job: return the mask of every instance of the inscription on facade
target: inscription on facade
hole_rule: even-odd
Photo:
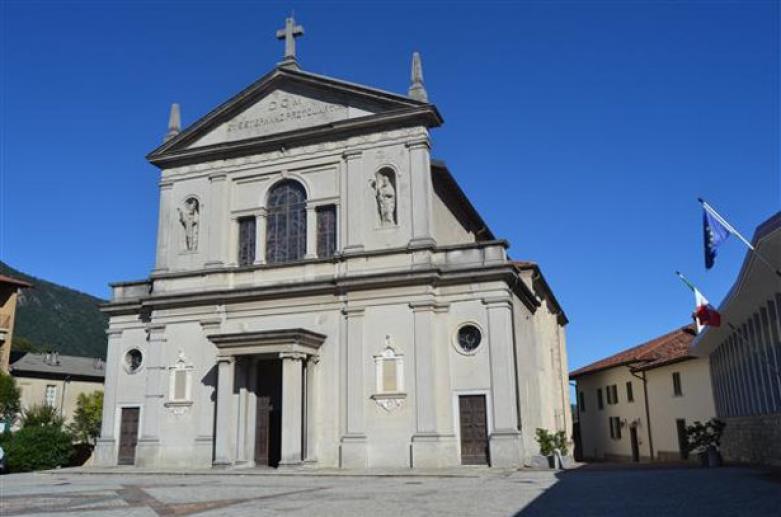
[[[262,103],[245,116],[232,121],[227,126],[227,132],[230,139],[239,136],[246,137],[248,133],[263,134],[291,129],[287,126],[309,125],[310,121],[315,125],[347,117],[347,106],[313,101],[309,99],[293,96],[279,96]]]

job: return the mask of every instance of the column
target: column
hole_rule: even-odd
[[[433,188],[429,153],[430,145],[427,137],[407,143],[410,160],[410,183],[412,214],[412,238],[409,244],[410,247],[428,247],[436,244],[432,236],[430,224],[433,220],[433,210],[432,206]]]
[[[267,213],[265,208],[262,208],[260,213],[257,214],[255,219],[256,223],[255,259],[253,263],[257,265],[265,263],[266,240],[267,220]]]
[[[249,359],[248,370],[248,398],[247,415],[248,427],[246,437],[246,449],[249,462],[254,463],[255,454],[254,453],[257,416],[258,365],[258,360],[255,356]]]
[[[232,464],[232,430],[235,424],[232,402],[234,363],[234,357],[218,357],[217,362],[218,373],[217,394],[215,450],[213,466],[227,466]]]
[[[522,464],[516,405],[517,392],[515,370],[513,325],[512,320],[512,305],[509,298],[501,297],[484,300],[488,315],[488,332],[491,380],[491,391],[493,406],[493,431],[489,439],[491,467],[509,467],[518,466]]]
[[[117,443],[115,434],[116,402],[116,396],[119,389],[118,382],[118,374],[121,360],[120,351],[122,330],[110,329],[106,331],[108,336],[107,355],[105,366],[105,382],[104,399],[102,411],[101,436],[96,440],[95,455],[95,464],[99,466],[114,466],[117,461]]]
[[[165,325],[153,325],[148,328],[148,343],[144,367],[145,381],[144,403],[141,415],[141,430],[136,453],[136,466],[151,466],[157,464],[160,447],[160,416],[162,412],[162,403],[164,396],[163,390],[164,386],[162,377],[166,369],[163,365],[163,348],[165,344]]]
[[[200,324],[202,329],[202,338],[198,363],[201,370],[197,369],[193,372],[192,387],[193,407],[197,420],[195,424],[198,428],[194,443],[195,449],[193,453],[197,464],[205,466],[211,466],[213,460],[215,409],[215,403],[213,399],[216,389],[218,380],[217,373],[218,368],[214,361],[213,347],[206,345],[209,343],[205,336],[219,332],[222,320],[217,317],[202,320]]]
[[[361,232],[361,225],[364,221],[363,212],[363,195],[365,188],[361,166],[362,162],[362,151],[348,151],[343,154],[345,160],[344,188],[347,193],[341,216],[346,220],[346,231],[344,253],[352,253],[362,251],[364,247],[362,243]]]
[[[171,227],[170,218],[172,209],[171,205],[171,201],[173,186],[173,182],[161,181],[159,185],[160,191],[160,199],[158,219],[158,224],[157,247],[155,272],[163,272],[168,270],[169,264],[170,231]]]
[[[316,207],[313,205],[308,203],[306,209],[306,253],[305,258],[310,259],[317,258],[317,228]]]
[[[226,205],[225,197],[227,189],[226,175],[224,174],[214,174],[209,176],[210,186],[210,208],[202,213],[202,221],[205,217],[208,230],[208,250],[206,267],[221,267],[225,263],[226,251],[227,251],[225,225],[228,221],[225,211]]]
[[[307,355],[300,353],[280,353],[279,357],[282,361],[282,433],[280,466],[293,466],[302,464],[302,438],[303,424],[302,420],[303,406],[303,361]]]
[[[235,457],[237,462],[243,463],[247,461],[246,437],[248,424],[247,413],[248,402],[247,363],[248,357],[242,357],[236,359],[235,366],[235,379],[239,392],[237,410],[236,449]]]
[[[316,425],[318,409],[317,398],[319,392],[317,368],[318,370],[319,356],[312,356],[308,357],[305,367],[305,431],[304,454],[304,462],[308,464],[317,464],[317,442]]]
[[[363,328],[364,308],[346,308],[342,310],[346,319],[345,353],[346,357],[346,381],[345,385],[346,393],[346,433],[341,437],[340,456],[340,463],[342,468],[367,468],[367,440],[365,434],[365,422],[364,418],[365,402],[363,343]]]

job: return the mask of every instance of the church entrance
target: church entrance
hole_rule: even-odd
[[[137,407],[126,407],[121,410],[119,447],[118,460],[118,465],[133,465],[135,462],[136,447],[138,439],[139,417],[140,409]]]
[[[488,465],[488,449],[486,411],[486,400],[484,395],[463,395],[458,397],[459,401],[459,413],[461,448],[461,464],[466,465]]]
[[[278,466],[281,456],[282,414],[282,360],[262,360],[258,362],[257,375],[256,413],[254,453],[255,464],[259,466],[265,465],[274,467]]]

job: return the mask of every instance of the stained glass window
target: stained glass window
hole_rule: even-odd
[[[246,217],[238,219],[239,227],[239,240],[238,261],[240,266],[252,265],[255,260],[256,228],[256,221],[255,217]]]
[[[318,207],[316,211],[317,215],[317,253],[318,257],[323,258],[330,257],[334,255],[336,248],[336,207],[332,205]]]
[[[266,259],[268,263],[277,263],[293,261],[302,259],[306,252],[306,194],[302,185],[292,180],[282,180],[270,190],[268,201]]]

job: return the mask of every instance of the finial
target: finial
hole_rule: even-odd
[[[412,57],[411,78],[411,85],[408,92],[408,96],[418,101],[428,102],[428,98],[423,81],[422,64],[420,55],[417,51],[414,52]]]
[[[171,107],[168,126],[168,130],[164,138],[164,141],[167,141],[173,138],[179,134],[181,130],[181,126],[180,107],[178,103],[173,103]]]
[[[296,57],[296,51],[295,38],[304,34],[304,30],[302,26],[296,25],[292,13],[291,16],[286,18],[284,28],[277,30],[276,35],[278,39],[285,39],[285,51],[283,61],[280,62],[278,66],[296,69],[299,68]]]

